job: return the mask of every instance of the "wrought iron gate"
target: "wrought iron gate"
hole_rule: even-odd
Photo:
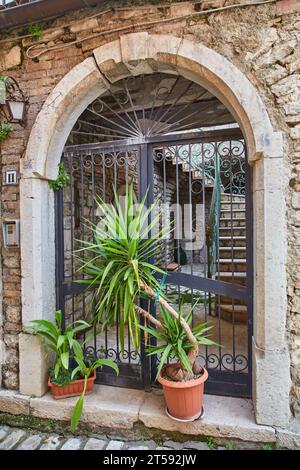
[[[162,286],[171,302],[177,308],[181,302],[184,313],[193,308],[193,325],[208,320],[213,326],[213,337],[220,346],[200,347],[199,360],[208,368],[209,376],[206,391],[222,395],[251,396],[252,281],[252,233],[251,182],[244,141],[238,129],[218,131],[149,137],[139,144],[127,144],[119,142],[73,145],[65,148],[63,162],[70,178],[69,185],[56,192],[57,306],[63,310],[65,323],[81,318],[93,319],[93,296],[78,282],[77,261],[71,254],[79,247],[78,239],[87,239],[90,235],[85,226],[85,218],[97,223],[99,217],[94,196],[99,195],[106,201],[113,202],[113,185],[119,194],[125,194],[129,180],[133,180],[137,200],[148,190],[147,205],[156,200],[163,210],[161,224],[174,221],[176,228],[173,236],[162,242],[160,252],[154,260],[168,272],[166,284]],[[128,333],[125,351],[121,354],[118,321],[109,331],[105,330],[88,344],[87,353],[97,357],[101,355],[118,361],[121,370],[119,378],[106,369],[97,373],[97,381],[106,384],[149,389],[155,378],[155,361],[147,358],[144,343],[139,351],[133,350]],[[153,315],[160,315],[158,307],[152,302],[150,307]]]

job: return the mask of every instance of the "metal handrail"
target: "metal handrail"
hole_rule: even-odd
[[[215,161],[215,177],[214,186],[206,231],[207,249],[207,277],[211,278],[215,275],[216,271],[217,258],[219,250],[219,226],[221,203],[221,188],[220,165],[220,157],[217,151]]]

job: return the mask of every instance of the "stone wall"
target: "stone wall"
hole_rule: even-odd
[[[15,124],[12,135],[1,144],[1,159],[2,169],[9,168],[19,169],[19,163],[22,158],[31,128],[44,101],[54,87],[69,70],[85,58],[92,55],[93,49],[127,32],[147,30],[153,33],[171,34],[201,43],[223,55],[245,74],[258,90],[268,110],[274,129],[283,131],[286,153],[285,174],[281,175],[282,183],[286,189],[288,244],[287,273],[288,277],[288,306],[286,331],[290,346],[292,385],[291,394],[291,405],[294,413],[300,413],[300,197],[300,13],[284,14],[289,12],[276,10],[275,3],[238,8],[200,15],[196,5],[186,2],[162,8],[156,5],[137,6],[124,2],[123,9],[116,9],[103,14],[98,10],[90,9],[79,11],[44,23],[42,38],[22,37],[22,31],[15,30],[0,38],[0,73],[10,75],[17,79],[22,89],[29,97],[28,119],[25,128]],[[2,333],[5,346],[2,371],[3,387],[18,389],[18,345],[17,336],[21,328],[19,249],[2,248],[3,304],[3,320]],[[19,198],[18,187],[2,187],[1,204],[2,219],[19,219]],[[226,5],[240,3],[233,0],[227,1]],[[116,7],[118,2],[111,2]]]

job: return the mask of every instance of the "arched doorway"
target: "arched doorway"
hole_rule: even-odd
[[[208,391],[226,395],[251,396],[252,289],[252,228],[250,174],[243,135],[233,116],[221,102],[205,88],[182,76],[166,73],[151,73],[123,79],[112,84],[107,91],[91,103],[81,115],[72,130],[63,154],[63,164],[69,176],[69,185],[56,194],[57,307],[64,311],[65,323],[79,319],[93,319],[95,303],[92,294],[77,282],[82,278],[72,253],[81,247],[79,240],[89,240],[91,235],[86,226],[87,220],[97,224],[101,218],[94,198],[99,197],[113,204],[113,189],[123,194],[132,179],[138,200],[148,191],[147,206],[155,202],[162,210],[160,225],[165,226],[172,220],[175,231],[162,243],[154,261],[169,274],[161,287],[176,309],[180,307],[185,315],[191,311],[193,326],[206,322],[212,327],[211,337],[219,346],[201,348],[198,359],[209,371]],[[118,378],[103,368],[96,379],[101,383],[149,389],[156,375],[156,358],[147,359],[144,343],[139,351],[134,351],[128,330],[125,340],[125,350],[121,351],[118,320],[113,328],[96,335],[88,344],[86,353],[116,360],[121,372]],[[148,306],[154,316],[160,316],[154,303]]]
[[[288,423],[290,415],[289,401],[290,383],[288,343],[285,333],[286,315],[285,226],[285,200],[282,181],[284,151],[282,133],[274,130],[265,105],[257,89],[237,67],[224,57],[203,45],[169,35],[151,34],[144,32],[125,35],[94,50],[93,56],[86,59],[71,70],[52,91],[43,106],[33,126],[22,165],[22,176],[20,182],[21,220],[22,316],[23,324],[35,318],[52,318],[55,307],[55,279],[54,198],[47,181],[57,177],[58,165],[67,139],[77,119],[90,103],[106,90],[109,84],[128,76],[158,71],[177,73],[207,88],[224,103],[239,124],[247,143],[248,161],[252,168],[253,180],[252,188],[253,202],[254,262],[253,349],[253,400],[256,421],[261,424],[284,426]],[[45,383],[40,386],[46,392]]]

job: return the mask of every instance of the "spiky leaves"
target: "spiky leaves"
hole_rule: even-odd
[[[158,343],[157,346],[150,346],[146,349],[149,355],[157,355],[160,357],[157,371],[157,376],[166,362],[166,358],[177,359],[181,365],[182,370],[191,374],[193,373],[192,365],[189,356],[190,350],[194,348],[194,343],[190,341],[183,325],[182,306],[180,304],[178,318],[173,317],[165,307],[160,306],[162,317],[161,321],[163,328],[161,331],[157,331],[157,329],[140,326],[140,328],[156,338]],[[191,329],[193,336],[196,340],[198,345],[212,345],[216,343],[210,339],[208,333],[212,326],[209,326],[208,323],[202,323]],[[191,311],[184,320],[191,327],[192,313]]]
[[[155,207],[145,208],[147,194],[143,197],[139,204],[135,204],[133,183],[131,183],[125,196],[118,197],[115,191],[114,205],[108,204],[99,198],[96,202],[102,214],[100,223],[96,225],[89,222],[87,224],[92,232],[92,241],[81,241],[82,247],[77,253],[77,257],[82,260],[81,252],[85,253],[84,259],[81,263],[79,270],[84,274],[84,278],[81,282],[94,289],[96,302],[96,319],[104,325],[111,325],[118,320],[119,326],[121,348],[124,349],[125,324],[127,323],[132,343],[137,350],[140,343],[139,314],[137,316],[137,305],[138,299],[141,295],[141,285],[148,285],[154,290],[159,290],[159,285],[154,273],[164,273],[164,271],[149,261],[159,251],[159,242],[170,232],[170,228],[157,229],[161,215],[159,210],[154,211]]]

